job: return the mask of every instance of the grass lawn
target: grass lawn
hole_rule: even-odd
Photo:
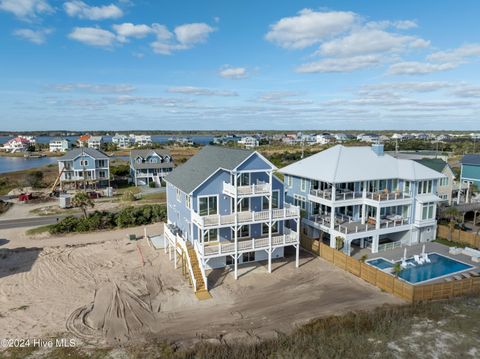
[[[143,195],[141,201],[144,202],[151,202],[162,203],[166,202],[166,192],[158,192],[156,193],[152,193]]]

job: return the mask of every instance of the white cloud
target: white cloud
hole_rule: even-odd
[[[216,30],[207,24],[203,23],[191,23],[177,26],[174,30],[178,42],[187,46],[198,44],[206,41],[210,33]]]
[[[100,6],[90,6],[84,2],[79,0],[75,0],[71,1],[64,2],[64,7],[65,11],[69,16],[73,17],[77,17],[83,19],[95,20],[114,19],[119,18],[123,16],[123,11],[117,6],[113,4]]]
[[[80,83],[64,83],[62,84],[57,84],[49,85],[48,89],[61,92],[67,92],[80,91],[96,93],[128,93],[132,92],[136,90],[135,86],[127,84],[102,84]]]
[[[405,30],[418,27],[418,25],[416,21],[410,20],[401,20],[393,23],[393,26],[401,30]]]
[[[167,92],[172,93],[186,94],[198,96],[238,96],[237,92],[226,90],[216,90],[204,88],[195,87],[191,86],[182,86],[178,87],[171,87],[167,89]]]
[[[300,73],[312,73],[335,72],[349,72],[370,67],[377,65],[382,62],[382,58],[377,55],[363,55],[359,56],[356,56],[344,58],[330,58],[314,62],[303,64],[295,69]]]
[[[387,73],[391,75],[420,75],[450,70],[456,68],[459,64],[451,63],[439,63],[441,64],[423,62],[411,61],[403,62],[396,63],[390,66]]]
[[[473,57],[480,57],[480,44],[468,44],[463,46],[462,46],[452,50],[435,52],[427,57],[427,61],[442,62],[462,62],[468,58]]]
[[[193,23],[189,24],[185,24],[178,26],[174,29],[173,34],[163,25],[156,24],[154,31],[158,39],[150,44],[154,52],[160,54],[168,55],[175,51],[190,49],[196,45],[204,42],[207,40],[210,33],[215,31],[215,29],[204,23]]]
[[[358,19],[357,15],[352,12],[333,11],[327,12],[316,12],[310,9],[304,9],[299,12],[297,16],[282,18],[276,23],[270,26],[270,30],[266,35],[266,39],[282,47],[292,49],[302,49],[320,42],[351,29]]]
[[[452,91],[452,94],[458,97],[469,98],[480,98],[480,86],[468,85],[465,85],[465,84],[458,87]]]
[[[300,93],[289,91],[274,91],[270,92],[266,92],[261,94],[256,100],[258,102],[268,103],[278,105],[287,106],[291,106],[312,104],[314,101],[298,98]]]
[[[118,36],[118,40],[121,42],[126,42],[129,37],[137,38],[138,39],[143,38],[153,31],[153,30],[150,26],[143,24],[136,25],[131,23],[125,23],[113,25],[113,29],[114,29]]]
[[[47,35],[52,33],[54,31],[51,29],[43,29],[35,30],[29,29],[23,28],[25,29],[18,29],[13,32],[14,35],[18,37],[22,38],[31,42],[38,45],[42,44],[46,42]]]
[[[377,95],[377,93],[382,91],[386,91],[390,92],[395,91],[408,92],[406,93],[416,92],[423,93],[432,92],[452,87],[453,85],[448,82],[440,81],[428,81],[424,82],[409,82],[387,83],[381,83],[369,85],[362,86],[359,93],[364,94],[370,94]]]
[[[103,29],[90,27],[75,27],[71,33],[67,36],[70,38],[88,45],[102,47],[109,47],[113,46],[116,40],[116,35],[109,31]]]
[[[41,14],[48,13],[52,13],[54,10],[49,4],[47,0],[0,0],[0,10],[4,11],[9,12],[22,19],[34,18]]]
[[[413,36],[406,36],[388,32],[383,30],[364,28],[353,32],[342,38],[333,40],[323,43],[317,53],[325,56],[338,57],[345,57],[365,54],[369,54],[387,52],[401,52],[408,48],[428,47],[429,42]]]
[[[232,67],[228,65],[222,67],[219,71],[219,75],[222,77],[229,79],[239,79],[247,77],[247,72],[246,68],[242,67]]]

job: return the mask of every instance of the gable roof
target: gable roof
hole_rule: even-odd
[[[109,156],[104,153],[104,152],[91,148],[76,148],[69,151],[63,156],[58,159],[58,161],[74,160],[76,158],[82,155],[83,154],[87,155],[95,159],[109,159]]]
[[[220,168],[225,169],[230,171],[236,168],[255,152],[250,150],[237,149],[220,146],[205,146],[194,156],[182,165],[178,167],[170,174],[165,177],[165,180],[181,190],[185,193],[190,193],[194,190]]]
[[[165,150],[147,149],[136,149],[130,151],[130,159],[133,159],[139,157],[146,158],[150,156],[155,154],[161,157],[163,157],[167,156],[171,157],[171,154],[169,150]]]
[[[467,154],[465,155],[464,155],[460,162],[461,164],[480,165],[480,155],[478,154]]]
[[[436,159],[422,158],[424,159],[420,159],[414,160],[414,161],[423,165],[433,170],[441,173],[447,165],[449,164],[441,159]]]
[[[279,171],[285,174],[312,179],[330,183],[337,183],[383,179],[390,179],[397,178],[414,181],[441,178],[445,176],[419,163],[409,160],[397,159],[387,154],[379,155],[372,151],[371,147],[346,147],[341,145],[337,145],[328,149],[318,153],[285,167]]]

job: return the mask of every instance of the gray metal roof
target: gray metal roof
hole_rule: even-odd
[[[91,148],[81,147],[83,148],[76,148],[69,151],[63,156],[58,159],[58,161],[62,161],[73,160],[83,154],[87,155],[95,159],[109,159],[109,156],[102,152],[102,151]]]
[[[435,179],[445,177],[444,175],[437,172],[412,160],[397,159],[387,154],[382,155],[378,155],[369,147],[347,147],[340,145],[335,146],[294,163],[281,169],[280,172],[289,175],[301,177],[331,183],[339,183],[383,179],[392,179],[396,178],[415,181],[420,180]]]
[[[181,190],[185,193],[190,193],[215,172],[221,168],[228,170],[233,170],[255,152],[253,151],[240,149],[236,149],[220,146],[206,146],[188,161],[175,169],[172,173],[165,177],[165,180]]]
[[[460,162],[463,164],[478,165],[480,165],[480,155],[478,154],[468,154],[464,155]]]

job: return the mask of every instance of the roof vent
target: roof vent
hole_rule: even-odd
[[[384,145],[381,143],[374,143],[376,144],[372,144],[372,151],[379,156],[383,156],[384,154]]]

